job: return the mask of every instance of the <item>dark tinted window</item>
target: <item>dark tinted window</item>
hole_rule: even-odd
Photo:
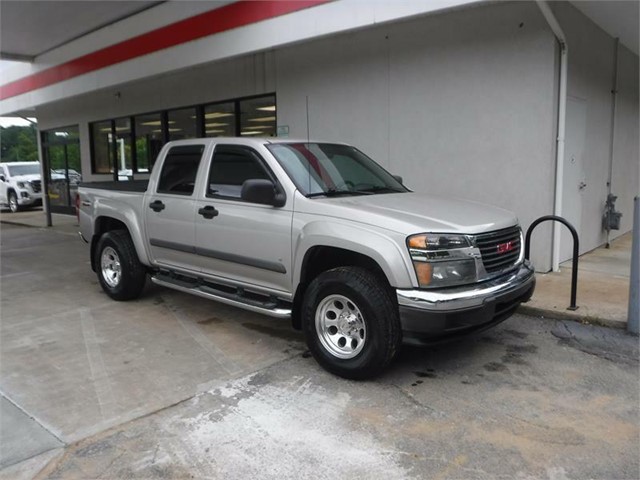
[[[170,141],[193,138],[197,138],[197,123],[196,108],[185,108],[183,109],[172,110],[168,112],[168,116],[167,118],[169,138]]]
[[[164,162],[157,190],[160,193],[166,193],[182,195],[191,195],[193,192],[198,169],[204,149],[204,145],[190,145],[188,146],[177,146],[170,149]]]
[[[92,165],[92,172],[97,174],[104,173],[109,173],[113,172],[112,152],[113,142],[111,120],[101,122],[96,122],[91,125],[91,132],[93,148]]]
[[[250,150],[239,147],[217,147],[211,164],[207,194],[211,195],[235,198],[239,198],[244,181],[251,179],[271,179],[262,164],[257,154]]]

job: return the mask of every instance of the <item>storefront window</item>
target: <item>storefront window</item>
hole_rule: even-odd
[[[91,138],[93,147],[92,158],[92,167],[93,173],[112,173],[113,169],[111,156],[112,148],[112,134],[111,121],[104,121],[91,124]]]
[[[193,138],[197,138],[197,123],[196,108],[185,108],[183,109],[168,111],[168,127],[169,141]]]
[[[113,174],[115,165],[118,180],[130,180],[137,174],[149,174],[158,155],[166,141],[196,138],[203,135],[207,137],[234,136],[276,136],[276,99],[274,94],[257,97],[231,100],[224,102],[138,115],[97,122],[90,124],[90,132],[92,156],[91,160],[92,172],[98,174]],[[75,132],[66,132],[65,135],[78,136],[77,127]]]
[[[135,143],[137,166],[137,172],[142,173],[148,173],[162,147],[163,143],[162,122],[160,113],[153,113],[155,114],[142,115],[134,117],[136,139]]]
[[[116,163],[118,167],[118,177],[122,180],[131,179],[133,175],[132,153],[131,138],[131,122],[130,118],[115,119],[116,158]]]
[[[240,131],[240,136],[252,136],[267,137],[276,136],[276,112],[275,95],[250,99],[239,101],[240,109],[240,122],[241,126]]]
[[[235,106],[234,101],[225,103],[210,105],[204,107],[204,128],[205,136],[208,137],[235,136],[236,125]]]

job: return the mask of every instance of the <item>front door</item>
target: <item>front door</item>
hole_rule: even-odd
[[[155,193],[146,195],[143,207],[146,218],[146,228],[151,257],[161,266],[173,267],[194,272],[199,271],[198,260],[195,254],[195,228],[194,224],[196,201],[194,196],[195,184],[204,150],[204,145],[173,146],[166,155],[157,184],[149,186]]]
[[[583,205],[582,198],[587,187],[585,179],[585,173],[583,165],[583,160],[586,132],[586,115],[587,105],[584,99],[568,96],[567,101],[566,129],[565,154],[563,176],[562,214],[576,229],[580,234]],[[568,229],[564,226],[558,224],[557,228],[561,229],[560,262],[571,259],[573,250],[573,239]]]
[[[77,125],[42,132],[42,143],[45,177],[51,213],[75,214],[75,202],[79,183],[82,181],[82,175],[78,129]]]
[[[196,220],[196,247],[204,273],[270,289],[287,292],[291,291],[291,239],[292,211],[287,206],[279,207],[248,202],[241,199],[241,188],[246,179],[267,179],[276,182],[276,178],[258,153],[250,148],[237,145],[217,145],[211,161],[206,191],[198,200]]]

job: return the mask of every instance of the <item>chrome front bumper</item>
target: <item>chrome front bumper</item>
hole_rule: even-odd
[[[405,339],[428,337],[441,337],[478,329],[498,323],[512,315],[518,305],[531,297],[535,287],[535,277],[532,265],[526,260],[517,270],[481,284],[438,290],[410,290],[400,289],[396,290],[401,322]]]

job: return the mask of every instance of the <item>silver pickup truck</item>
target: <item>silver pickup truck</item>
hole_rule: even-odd
[[[275,317],[291,319],[294,328],[303,330],[310,352],[326,370],[347,378],[366,378],[376,375],[392,360],[401,343],[428,344],[492,326],[511,316],[519,304],[530,299],[536,284],[533,269],[523,257],[522,233],[515,215],[502,209],[472,202],[415,193],[356,148],[343,144],[273,139],[211,138],[169,142],[161,152],[148,181],[87,183],[79,187],[78,211],[82,238],[90,244],[91,264],[104,291],[115,300],[131,300],[141,295],[147,275],[156,284]]]

